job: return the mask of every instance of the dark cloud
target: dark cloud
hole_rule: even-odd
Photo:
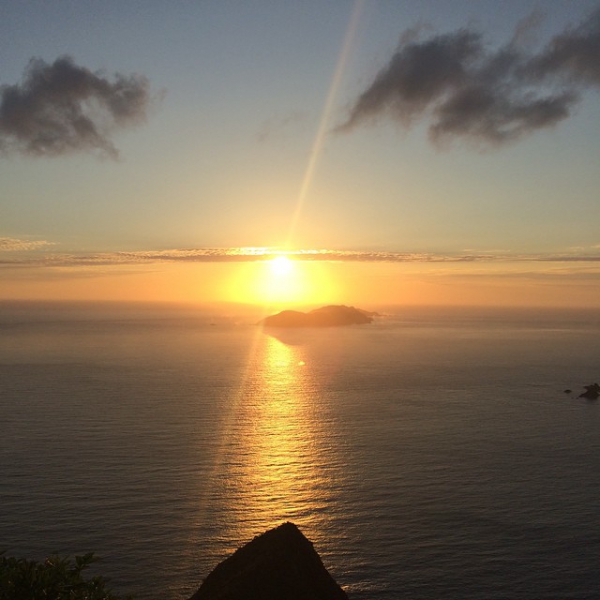
[[[405,34],[396,52],[370,85],[356,100],[347,119],[336,131],[348,131],[365,122],[385,116],[391,117],[406,127],[420,119],[428,119],[431,140],[441,142],[457,136],[481,143],[495,145],[514,140],[540,129],[553,126],[570,115],[584,90],[600,86],[600,6],[578,27],[569,29],[554,37],[547,46],[538,52],[527,51],[522,42],[540,22],[539,14],[533,14],[518,25],[512,40],[500,49],[490,50],[479,32],[466,29],[421,40],[418,33]]]
[[[149,85],[146,78],[138,75],[125,76],[117,73],[110,81],[101,73],[76,65],[70,57],[64,56],[49,64],[40,59],[32,59],[26,69],[21,84],[0,86],[0,151],[7,153],[19,153],[36,156],[54,156],[83,151],[95,151],[101,155],[116,158],[118,153],[109,136],[117,128],[137,123],[144,119],[149,97]]]
[[[580,84],[584,86],[600,86],[600,6],[584,22],[577,27],[554,37],[543,53],[533,57],[527,65],[526,71],[541,80],[548,77],[561,76],[573,84]]]

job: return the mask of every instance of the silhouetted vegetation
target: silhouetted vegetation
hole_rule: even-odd
[[[126,600],[122,597],[114,594],[107,588],[107,580],[101,576],[94,576],[86,579],[82,573],[95,559],[92,553],[75,557],[74,561],[68,557],[51,556],[42,562],[12,557],[5,557],[3,552],[0,556],[0,600]]]

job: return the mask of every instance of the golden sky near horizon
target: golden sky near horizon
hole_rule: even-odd
[[[284,3],[149,3],[142,13],[129,3],[25,3],[9,0],[3,4],[0,32],[5,48],[0,74],[0,299],[234,302],[286,305],[347,304],[449,304],[598,306],[600,302],[600,61],[600,0],[502,0],[400,0],[390,3],[355,1]],[[267,261],[287,250],[292,263],[274,268]]]
[[[382,305],[453,305],[600,307],[600,286],[597,269],[594,265],[573,266],[533,261],[484,263],[459,262],[450,264],[440,263],[350,262],[287,260],[287,264],[280,258],[244,262],[160,263],[96,267],[82,266],[33,267],[11,270],[4,268],[0,290],[0,300],[45,300],[209,303],[220,302],[233,302],[272,307],[303,307],[334,303],[358,305],[367,308]]]

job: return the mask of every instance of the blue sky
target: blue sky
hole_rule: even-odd
[[[600,106],[598,85],[581,85],[568,117],[500,146],[465,135],[451,135],[440,147],[429,139],[430,113],[419,113],[408,128],[386,108],[343,133],[334,133],[397,50],[402,34],[412,28],[419,42],[466,29],[481,33],[486,53],[508,44],[522,20],[531,19],[521,42],[524,54],[540,52],[554,35],[573,30],[600,5],[596,0],[496,1],[337,1],[325,2],[3,2],[0,11],[0,85],[18,85],[32,57],[51,63],[67,54],[77,66],[114,82],[114,74],[145,76],[149,86],[144,120],[113,129],[107,136],[119,155],[115,160],[90,147],[54,156],[35,156],[10,148],[0,156],[0,232],[6,261],[43,257],[96,253],[284,245],[352,251],[508,256],[512,254],[600,256],[597,226],[600,215]],[[323,113],[329,96],[330,112]]]

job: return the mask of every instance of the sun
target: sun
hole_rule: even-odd
[[[261,285],[263,297],[272,302],[277,302],[293,298],[295,296],[300,297],[305,295],[306,291],[306,282],[302,272],[299,272],[295,267],[294,261],[285,255],[279,255],[267,261],[266,267]]]
[[[293,269],[293,261],[286,256],[277,256],[269,261],[271,270],[272,273],[277,276],[285,276],[290,275]]]
[[[260,260],[245,262],[237,266],[228,286],[227,296],[231,301],[274,307],[301,307],[334,301],[336,290],[328,265],[324,262],[306,261],[300,260],[296,257],[283,254],[275,254]]]

